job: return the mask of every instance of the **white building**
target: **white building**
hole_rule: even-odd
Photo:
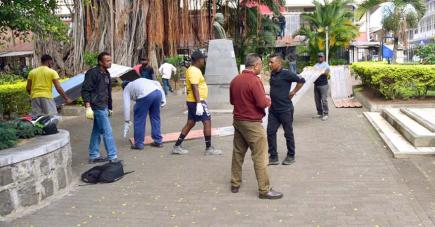
[[[418,28],[409,30],[409,39],[411,44],[414,45],[419,45],[434,42],[435,32],[435,0],[426,0],[426,12],[423,17],[419,22],[418,24]]]
[[[58,6],[55,12],[61,19],[62,21],[70,23],[72,22],[72,16],[74,8],[74,4],[73,0],[57,0],[57,6]]]

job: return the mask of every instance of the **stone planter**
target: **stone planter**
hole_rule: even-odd
[[[44,136],[39,136],[28,140],[16,147],[0,151],[0,222],[14,216],[20,216],[34,208],[42,205],[48,199],[57,195],[63,194],[67,191],[72,180],[71,155],[69,132],[64,130],[59,130],[59,134]]]

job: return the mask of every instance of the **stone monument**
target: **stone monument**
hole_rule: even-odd
[[[224,18],[223,14],[219,13],[216,13],[215,18],[215,20],[213,24],[214,38],[215,39],[226,39],[226,33],[223,27],[224,22]]]
[[[229,86],[231,81],[238,73],[235,55],[232,40],[224,39],[216,39],[209,42],[207,61],[205,73],[206,80],[209,88],[209,95],[208,102],[211,109],[233,109],[229,103]]]
[[[222,26],[224,23],[224,17],[221,13],[217,13],[215,17],[215,21],[213,25],[215,39],[209,41],[205,74],[206,79],[209,89],[209,96],[208,100],[209,105],[212,110],[220,109],[229,110],[233,110],[229,102],[229,85],[231,81],[238,73],[234,49],[232,40],[227,39],[225,31]]]

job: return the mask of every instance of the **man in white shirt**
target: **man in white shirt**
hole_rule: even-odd
[[[163,90],[159,82],[143,78],[139,78],[131,82],[126,81],[122,82],[124,106],[124,116],[125,120],[124,129],[124,138],[126,137],[129,131],[130,121],[130,99],[136,102],[134,106],[134,139],[135,143],[130,147],[133,149],[137,149],[142,150],[144,147],[144,143],[146,123],[147,114],[150,113],[151,131],[151,136],[154,141],[150,146],[159,147],[163,147],[162,142],[162,138],[160,124],[160,107],[166,105],[166,98]]]
[[[160,66],[159,71],[162,77],[163,86],[165,94],[167,95],[168,90],[171,92],[173,92],[173,90],[169,82],[170,78],[171,80],[172,73],[176,74],[176,69],[172,64],[168,63],[166,59],[165,59],[163,64]]]

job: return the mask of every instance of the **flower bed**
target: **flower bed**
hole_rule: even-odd
[[[364,86],[372,88],[376,90],[387,99],[395,99],[400,98],[405,99],[426,96],[431,89],[435,88],[435,65],[392,65],[383,63],[369,62],[359,62],[351,64],[352,71],[362,80]]]

